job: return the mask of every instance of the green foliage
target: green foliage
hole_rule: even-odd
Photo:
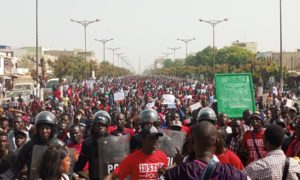
[[[170,59],[165,59],[163,65],[164,67],[168,68],[174,66],[174,64],[172,60]]]
[[[251,72],[255,83],[262,79],[266,82],[271,76],[278,80],[280,79],[280,70],[279,65],[275,62],[268,62],[260,59],[256,59],[255,54],[249,51],[239,47],[233,46],[225,47],[221,49],[215,49],[216,65],[216,73],[234,73]],[[193,76],[200,77],[201,74],[205,75],[210,78],[213,77],[213,47],[207,47],[194,55],[188,56],[185,64],[185,60],[175,60],[175,62],[169,60],[165,60],[163,64],[163,68],[159,69],[149,70],[148,73],[151,74],[186,77],[189,76]],[[287,71],[286,67],[283,68],[285,78],[287,75]]]
[[[57,77],[61,79],[64,77],[68,76],[72,76],[74,78],[72,79],[82,80],[86,78],[90,78],[92,74],[92,71],[95,71],[95,74],[97,78],[104,76],[108,76],[110,77],[115,76],[119,76],[128,75],[132,73],[128,70],[124,68],[120,68],[112,65],[107,62],[103,62],[99,64],[93,61],[87,62],[81,57],[64,56],[60,56],[56,61],[52,62],[47,62],[49,66],[51,66],[53,70],[53,73],[54,77]]]

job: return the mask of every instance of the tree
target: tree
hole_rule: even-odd
[[[231,46],[229,47],[225,47],[217,51],[216,56],[216,64],[229,64],[230,66],[234,66],[238,68],[247,63],[251,62],[251,61],[255,55],[251,52],[245,49],[235,46]]]
[[[32,57],[28,56],[22,56],[18,62],[18,67],[27,68],[30,70],[36,69],[35,68],[35,62],[34,62]]]
[[[165,59],[163,62],[163,66],[169,68],[167,67],[172,67],[174,64],[172,60],[170,59]]]

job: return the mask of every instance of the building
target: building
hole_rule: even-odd
[[[18,57],[15,56],[15,52],[14,50],[9,47],[11,46],[0,46],[0,52],[2,53],[2,57],[4,65],[4,68],[2,72],[0,72],[3,75],[9,75],[22,73],[21,71],[19,72],[17,68]],[[1,48],[2,47],[2,50]]]
[[[257,43],[255,42],[242,42],[236,41],[232,43],[232,46],[237,46],[250,51],[255,54],[257,53]]]
[[[295,50],[297,51],[291,52],[282,52],[282,60],[283,66],[286,66],[288,70],[290,70],[300,72],[300,49]],[[272,60],[278,63],[280,63],[280,52],[273,52],[272,55]]]
[[[46,50],[44,51],[44,55],[48,55],[56,57],[62,56],[66,56],[83,57],[84,59],[85,53],[83,50],[80,49],[76,49],[72,50]],[[87,59],[87,61],[92,61],[90,60],[94,61],[96,60],[95,56],[95,52],[91,51],[87,51],[86,53]]]

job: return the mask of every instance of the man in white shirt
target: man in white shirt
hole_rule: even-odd
[[[272,124],[265,130],[264,137],[264,145],[268,152],[266,157],[253,162],[248,165],[245,169],[246,174],[252,179],[261,179],[266,180],[283,179],[296,180],[300,179],[300,164],[296,160],[292,158],[286,157],[284,153],[281,149],[281,146],[284,139],[285,134],[283,129],[280,125]],[[286,169],[286,173],[284,173],[284,169]],[[283,178],[284,175],[287,178]]]

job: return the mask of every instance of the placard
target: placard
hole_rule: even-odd
[[[250,73],[243,73],[239,74],[215,74],[216,83],[216,87],[217,105],[219,113],[224,112],[231,118],[241,118],[244,110],[248,109],[255,113],[255,106],[254,95],[253,90],[252,77]]]
[[[175,96],[171,94],[165,94],[162,96],[163,102],[163,104],[175,104]]]
[[[196,103],[190,106],[190,110],[192,113],[195,109],[196,110],[201,107],[201,103],[199,102]]]
[[[123,92],[117,92],[115,93],[114,94],[114,101],[121,101],[125,99],[125,93]]]

